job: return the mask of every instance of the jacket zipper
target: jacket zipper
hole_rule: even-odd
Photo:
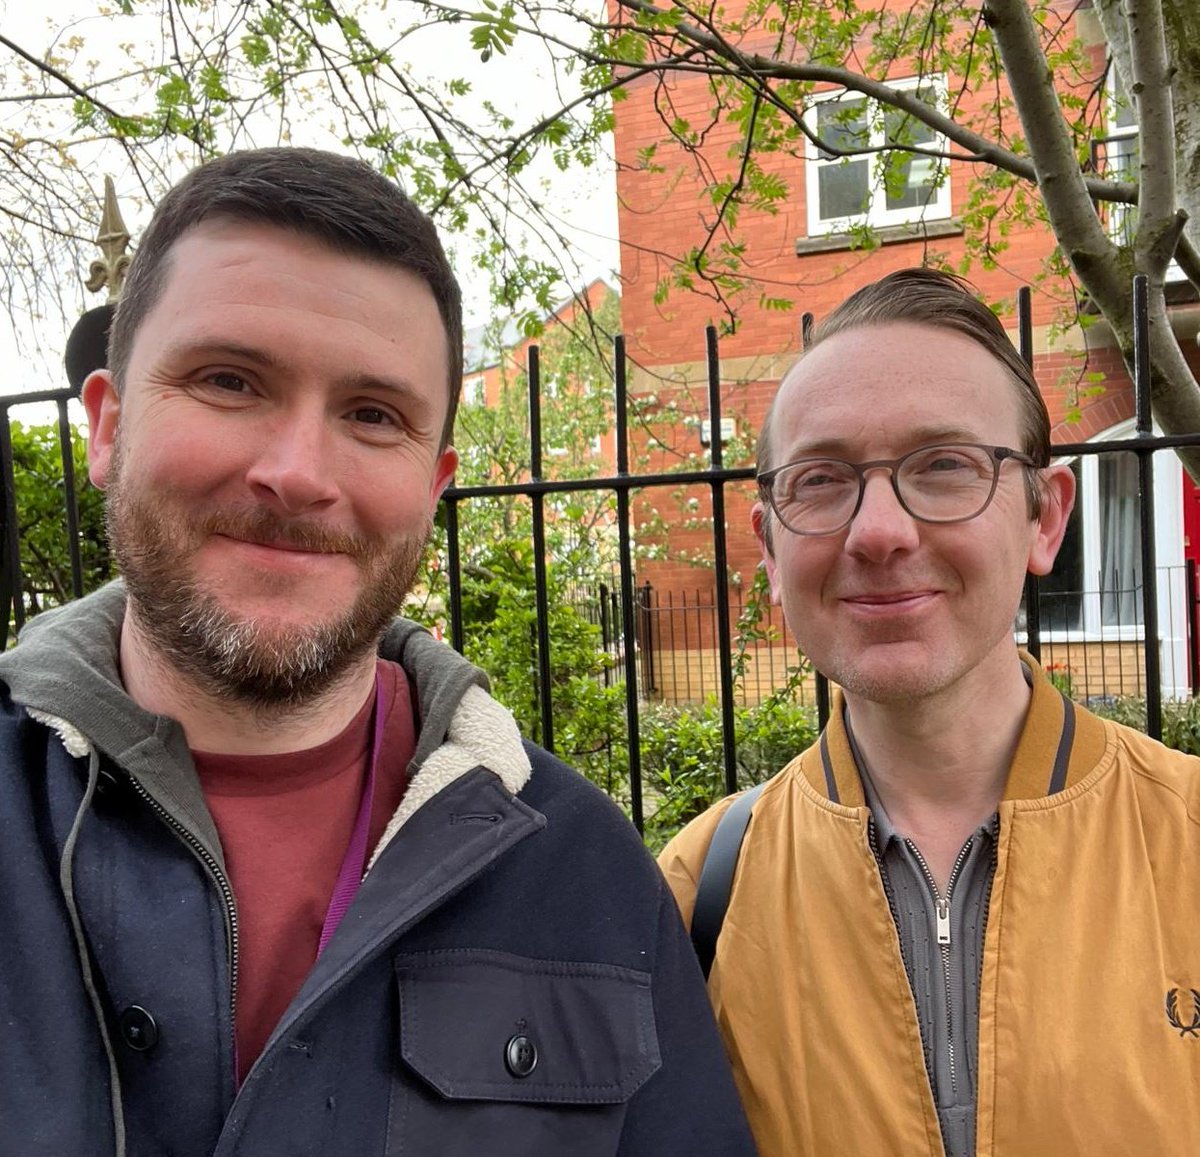
[[[224,905],[230,941],[229,961],[230,971],[230,1001],[231,1025],[236,1025],[236,1016],[239,952],[239,925],[234,893],[220,865],[195,836],[154,799],[136,777],[129,775],[129,779],[137,794],[149,804],[151,808],[183,841],[207,870],[220,891]]]
[[[890,880],[883,866],[881,854],[878,845],[874,816],[868,818],[867,825],[869,846],[875,858],[880,875],[886,900],[892,917],[894,927],[897,931],[897,939],[906,975],[911,978],[913,974],[912,964],[905,950],[904,940],[899,934],[899,919],[898,910]],[[926,1035],[925,1027],[919,1015],[915,1017],[924,1055],[932,1059],[933,1053]],[[931,1068],[929,1075],[932,1088],[933,1073]]]
[[[917,860],[923,872],[935,902],[935,932],[942,963],[947,1034],[947,1054],[952,1092],[956,1095],[958,1091],[954,1031],[951,974],[951,955],[952,943],[950,913],[954,885],[973,844],[973,835],[963,845],[954,863],[947,885],[945,897],[941,895],[931,871],[917,846],[910,840],[905,839],[905,843]]]

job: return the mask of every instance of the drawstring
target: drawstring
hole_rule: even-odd
[[[100,766],[98,751],[90,746],[86,787],[63,848],[59,873],[60,887],[65,900],[78,951],[82,977],[102,1039],[110,1071],[110,1095],[113,1118],[115,1142],[114,1157],[126,1157],[125,1128],[116,1060],[108,1030],[104,1011],[94,979],[84,931],[74,900],[73,875],[73,860],[75,848],[85,817],[90,809],[98,783]]]

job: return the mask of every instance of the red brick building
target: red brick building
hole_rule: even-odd
[[[787,181],[791,196],[775,214],[743,207],[738,231],[747,244],[742,261],[757,285],[736,300],[737,327],[720,344],[723,406],[740,435],[754,435],[781,376],[801,349],[801,313],[822,317],[856,288],[897,268],[941,260],[957,268],[967,249],[962,214],[976,173],[970,164],[916,158],[888,188],[873,175],[871,158],[843,159],[820,155],[811,144],[799,155],[775,154],[762,162]],[[720,304],[700,289],[674,289],[662,300],[660,285],[671,273],[671,258],[704,244],[706,223],[716,216],[706,186],[730,173],[740,126],[712,119],[712,97],[703,75],[675,72],[663,78],[649,75],[631,84],[627,99],[615,104],[623,326],[637,368],[632,380],[649,416],[671,399],[698,417],[706,412],[704,325],[727,320]],[[1044,658],[1070,666],[1078,689],[1086,693],[1139,690],[1136,666],[1141,632],[1137,595],[1136,466],[1131,454],[1078,458],[1079,506],[1044,604]],[[1054,240],[1046,228],[1008,224],[999,216],[986,227],[1007,234],[992,269],[976,263],[969,276],[1015,332],[1015,294],[1021,285],[1033,285],[1035,371],[1049,406],[1057,444],[1121,437],[1131,434],[1134,393],[1103,322],[1085,328],[1062,323],[1073,297],[1069,285],[1043,277]],[[1165,693],[1186,694],[1186,615],[1183,572],[1185,558],[1200,559],[1200,496],[1172,454],[1155,456],[1160,613]],[[708,497],[696,489],[683,502],[693,519],[654,500],[669,531],[657,530],[660,559],[644,563],[640,572],[662,596],[712,588],[712,573],[689,564],[688,557],[711,557],[711,530],[702,524]],[[814,129],[860,143],[886,145],[892,120],[874,116],[865,97],[831,88],[809,112]],[[726,501],[734,588],[745,589],[759,560],[749,521],[752,487],[734,488]],[[1100,153],[1111,171],[1129,163],[1137,138],[1114,99]],[[1194,367],[1200,371],[1200,305],[1182,291],[1172,317]],[[665,116],[704,125],[703,165],[672,141],[664,125]],[[944,76],[908,77],[901,66],[886,79],[896,87],[911,85],[932,102],[956,81]],[[1102,41],[1090,11],[1075,17],[1075,31],[1094,47],[1098,76],[1104,67]],[[791,311],[765,307],[757,294],[794,301]],[[864,224],[874,229],[874,248],[857,248]],[[667,466],[673,454],[651,452],[652,465]],[[933,132],[920,127],[917,142],[936,144]],[[708,253],[718,256],[721,235],[715,236]],[[710,626],[698,645],[714,645]],[[1109,226],[1121,228],[1120,213],[1113,213]]]

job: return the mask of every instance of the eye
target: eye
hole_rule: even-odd
[[[978,462],[969,451],[952,448],[936,448],[913,459],[911,466],[912,472],[927,473],[951,473],[964,470],[978,470]]]
[[[370,442],[391,444],[401,440],[410,434],[411,428],[402,412],[387,404],[374,404],[365,400],[358,404],[352,404],[345,412],[344,418],[350,431],[359,438]]]
[[[951,454],[942,454],[927,461],[924,468],[931,471],[940,472],[952,472],[966,467],[970,464],[961,457]]]
[[[348,415],[353,421],[368,425],[384,426],[394,424],[392,417],[384,410],[378,407],[363,406],[354,410]]]
[[[818,461],[797,469],[792,475],[788,487],[791,492],[818,490],[845,485],[852,477],[844,465],[833,461]]]
[[[223,392],[236,393],[243,393],[249,391],[249,385],[243,377],[231,371],[216,371],[204,375],[204,382]]]

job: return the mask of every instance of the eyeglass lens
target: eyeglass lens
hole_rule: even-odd
[[[889,464],[893,470],[894,484],[906,509],[915,517],[930,521],[954,521],[970,518],[982,511],[991,494],[998,464],[988,449],[969,445],[942,445],[918,449]],[[775,477],[772,490],[773,504],[782,521],[797,532],[818,533],[839,529],[852,517],[866,479],[860,468],[838,459],[808,459],[784,468]]]

